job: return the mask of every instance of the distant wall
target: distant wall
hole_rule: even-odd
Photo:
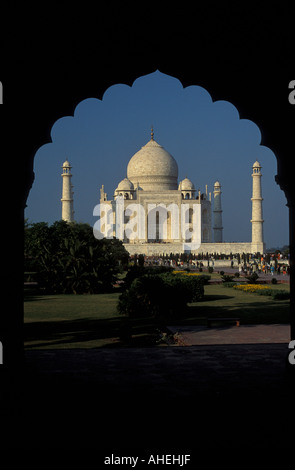
[[[241,253],[254,253],[258,252],[263,253],[265,250],[265,246],[263,243],[254,245],[250,242],[238,243],[203,243],[197,248],[189,250],[184,249],[189,245],[177,242],[176,242],[174,243],[141,243],[135,244],[125,243],[124,246],[131,255],[138,254],[143,254],[149,256],[160,256],[160,255],[173,253],[174,254],[186,252],[190,252],[194,254],[203,253],[230,254]]]

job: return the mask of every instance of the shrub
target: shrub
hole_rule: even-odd
[[[228,283],[233,282],[233,280],[235,276],[229,275],[224,275],[226,274],[222,275],[222,282],[224,283]]]
[[[276,290],[275,292],[274,290],[273,299],[276,300],[285,300],[290,298],[290,292],[282,290]]]
[[[204,282],[196,276],[184,275],[185,276],[174,275],[170,273],[164,273],[160,274],[148,274],[134,279],[129,288],[119,296],[118,310],[120,314],[124,314],[133,317],[158,316],[174,316],[184,311],[188,302],[194,302],[203,298],[204,294]]]
[[[199,276],[199,279],[201,279],[204,285],[208,284],[208,283],[211,278],[211,276],[209,275],[203,274]]]
[[[168,266],[155,266],[147,267],[135,265],[131,266],[130,266],[124,280],[124,286],[125,288],[129,288],[135,279],[147,274],[152,275],[154,274],[169,273],[173,271],[173,268]]]
[[[266,288],[266,289],[259,292],[256,292],[260,295],[264,295],[273,296],[271,297],[275,300],[285,300],[290,298],[290,294],[288,291],[282,290],[277,290],[269,288]]]
[[[276,291],[266,286],[260,286],[258,287],[263,287],[263,289],[258,290],[252,292],[254,292],[260,294],[258,295],[272,296],[274,295]]]
[[[117,308],[120,314],[128,315],[131,317],[140,317],[153,316],[158,314],[158,306],[156,301],[156,297],[159,296],[159,290],[162,288],[160,279],[155,276],[144,275],[133,280],[130,287],[123,292],[120,296]]]
[[[225,287],[234,287],[236,284],[236,282],[223,282],[222,286],[223,285]]]
[[[208,271],[209,273],[213,273],[214,268],[211,266],[209,266]]]
[[[247,277],[249,283],[253,284],[257,284],[256,283],[259,277],[257,273],[255,272],[253,272],[250,276],[246,276],[246,279]]]
[[[271,283],[273,284],[277,284],[277,279],[276,278],[272,278]]]

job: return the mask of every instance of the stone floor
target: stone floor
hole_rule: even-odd
[[[14,387],[15,395],[7,401],[8,407],[2,408],[1,425],[7,430],[1,444],[4,449],[40,449],[96,449],[97,455],[117,452],[127,456],[146,452],[155,453],[191,453],[193,462],[203,449],[240,449],[244,450],[293,448],[295,436],[294,419],[295,367],[288,363],[289,329],[283,325],[251,326],[187,330],[180,331],[188,346],[138,348],[114,348],[26,351],[26,367],[19,386]]]
[[[286,364],[288,349],[286,343],[260,344],[205,345],[177,347],[81,350],[30,351],[25,354],[27,364],[20,410],[8,417],[7,431],[3,445],[10,449],[94,449],[105,454],[109,452],[142,452],[148,448],[151,453],[190,453],[194,455],[204,449],[228,448],[255,449],[290,448],[294,446],[294,399],[295,385],[293,376]]]

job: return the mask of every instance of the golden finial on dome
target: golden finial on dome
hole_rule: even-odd
[[[154,140],[154,137],[153,126],[151,126],[151,140]]]

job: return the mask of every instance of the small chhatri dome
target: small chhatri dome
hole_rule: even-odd
[[[118,185],[117,190],[126,191],[134,190],[134,186],[132,182],[127,178],[124,178]]]
[[[253,165],[253,168],[261,168],[261,166],[259,162],[258,161],[257,159]]]
[[[68,160],[66,159],[67,160],[63,163],[62,167],[72,168],[71,167],[71,166]]]
[[[184,191],[188,190],[190,191],[195,190],[195,186],[194,185],[189,178],[185,177],[182,181],[180,181],[178,189]]]
[[[130,160],[127,167],[127,178],[134,184],[139,183],[140,187],[144,190],[160,191],[165,190],[177,189],[178,169],[177,163],[173,156],[154,140],[154,133],[152,127],[151,136],[151,140],[136,153],[133,156]]]
[[[217,181],[214,183],[214,187],[221,187],[221,185],[219,181]]]

